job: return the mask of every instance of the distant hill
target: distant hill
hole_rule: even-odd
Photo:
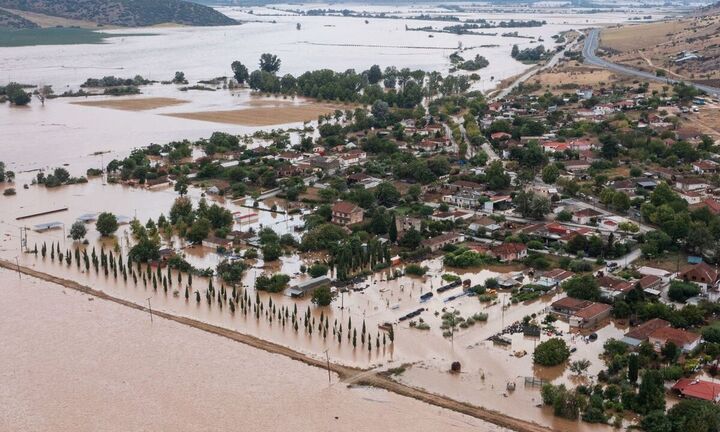
[[[39,26],[33,22],[13,13],[0,9],[0,28],[21,29],[36,28]]]
[[[165,23],[172,23],[196,26],[213,26],[238,24],[236,21],[209,7],[195,3],[181,0],[0,0],[0,8],[23,11],[70,19],[94,22],[98,24],[131,27],[148,26]],[[7,20],[13,19],[14,14],[7,12],[8,16]],[[5,19],[0,15],[0,20]]]

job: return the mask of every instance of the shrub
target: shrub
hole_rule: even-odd
[[[418,276],[422,276],[427,272],[428,268],[429,267],[424,267],[417,264],[410,264],[405,267],[405,273],[408,275]]]
[[[570,355],[570,351],[565,341],[559,338],[552,338],[539,344],[535,349],[533,356],[534,363],[545,366],[554,366],[562,363],[568,359]]]

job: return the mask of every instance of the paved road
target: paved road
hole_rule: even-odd
[[[652,73],[631,68],[610,62],[596,56],[596,52],[599,45],[599,29],[592,29],[586,38],[582,53],[586,63],[602,67],[616,72],[639,77],[644,79],[673,84],[681,81],[664,77],[659,77]],[[716,97],[720,97],[720,88],[713,87],[701,84],[691,83],[695,87],[707,93]]]
[[[519,85],[527,80],[534,75],[540,72],[553,67],[559,63],[560,59],[564,57],[565,52],[575,49],[578,41],[574,41],[569,44],[562,50],[554,54],[546,63],[541,66],[534,66],[528,70],[514,81],[509,86],[504,88],[489,100],[492,102],[505,98],[511,92]]]

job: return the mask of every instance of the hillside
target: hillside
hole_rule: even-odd
[[[20,16],[4,10],[0,9],[0,28],[21,29],[35,28],[39,26],[38,25]]]
[[[720,80],[720,17],[716,5],[689,17],[651,23],[620,26],[603,30],[601,34],[601,49],[610,60],[655,73],[709,85],[717,85]]]
[[[0,0],[0,8],[23,11],[76,20],[90,21],[102,25],[107,25],[131,27],[148,26],[165,23],[172,23],[196,26],[215,26],[236,24],[236,21],[206,6],[181,0]]]

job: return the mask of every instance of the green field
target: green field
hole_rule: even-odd
[[[88,29],[76,28],[39,28],[35,29],[24,29],[18,30],[4,29],[0,29],[0,47],[14,47],[44,45],[94,44],[104,43],[106,38],[119,37],[144,36],[152,35],[151,33],[139,34],[114,34],[104,33]]]

